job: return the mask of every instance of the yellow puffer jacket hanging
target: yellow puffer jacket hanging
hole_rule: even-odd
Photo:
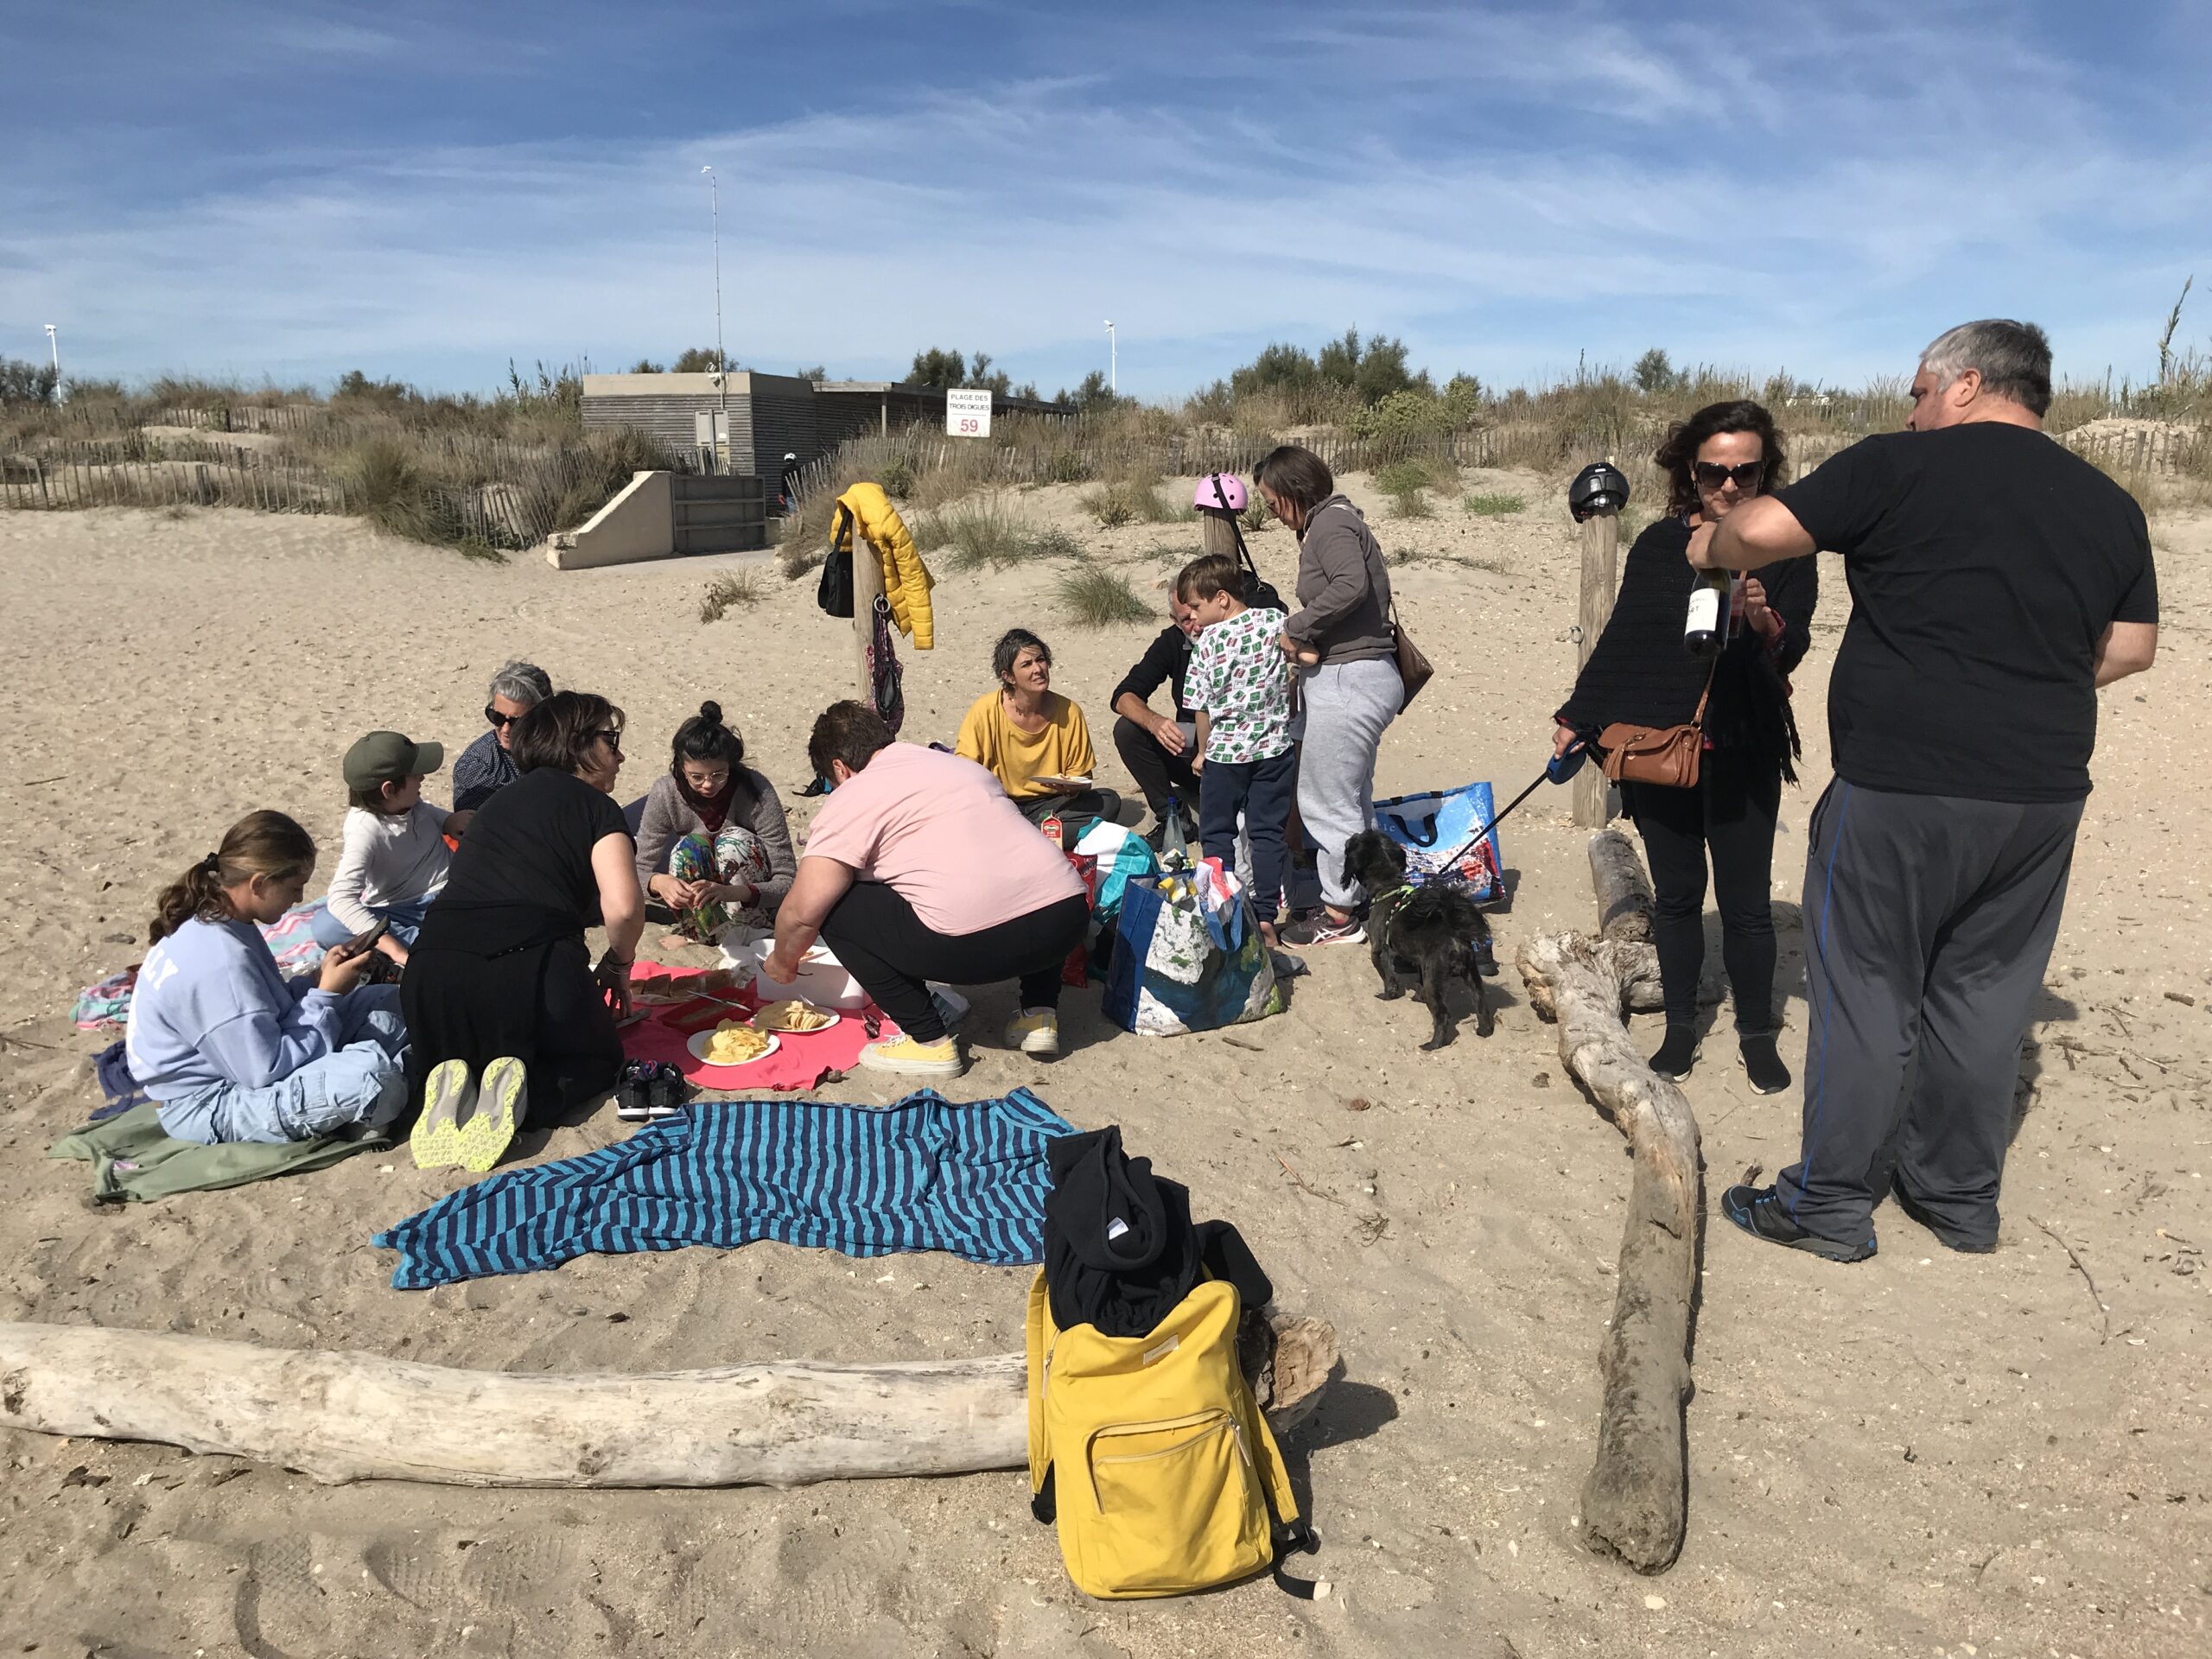
[[[920,558],[906,526],[882,489],[874,482],[852,484],[836,500],[846,514],[838,518],[838,550],[852,550],[850,525],[855,522],[879,556],[886,596],[899,630],[912,638],[917,651],[933,649],[933,620],[930,594],[934,580]]]

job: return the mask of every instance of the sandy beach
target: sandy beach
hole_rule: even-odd
[[[1095,988],[1065,1001],[1065,1058],[1043,1067],[998,1046],[1013,987],[981,991],[963,1100],[1026,1084],[1079,1128],[1109,1124],[1245,1234],[1290,1308],[1335,1325],[1346,1370],[1287,1450],[1320,1534],[1325,1599],[1297,1604],[1265,1582],[1167,1604],[1098,1604],[1076,1593],[1016,1472],[776,1490],[594,1493],[316,1483],[279,1469],[166,1448],[0,1433],[0,1628],[19,1652],[152,1656],[773,1654],[1496,1656],[1928,1654],[2164,1659],[2212,1648],[2212,786],[2203,766],[2212,513],[2156,520],[2164,613],[2157,669],[2103,693],[2098,757],[2064,923],[2028,1049],[1998,1253],[1958,1256],[1887,1206],[1876,1259],[1848,1268],[1756,1245],[1709,1214],[1690,1406],[1688,1541],[1671,1573],[1644,1580],[1584,1548],[1579,1525],[1630,1166],[1621,1136],[1579,1090],[1508,966],[1496,1035],[1424,1055],[1418,1005],[1380,1002],[1363,950],[1316,950],[1283,1016],[1234,1032],[1147,1042],[1104,1022]],[[707,696],[719,699],[803,826],[805,732],[818,709],[851,691],[851,634],[767,562],[760,602],[699,621],[714,558],[561,575],[534,556],[483,564],[330,518],[106,510],[0,515],[0,666],[14,695],[0,893],[0,1318],[177,1332],[499,1370],[649,1371],[780,1357],[880,1361],[1018,1350],[1027,1274],[918,1255],[861,1262],[775,1245],[581,1260],[558,1271],[400,1294],[369,1237],[467,1179],[372,1154],[301,1178],[110,1211],[92,1207],[87,1169],[42,1155],[97,1103],[85,1058],[111,1039],[69,1025],[76,990],[139,957],[154,892],[253,806],[296,815],[334,854],[346,744],[373,727],[461,746],[477,734],[488,674],[516,656],[626,709],[629,799],[665,764],[667,735]],[[1362,477],[1345,481],[1392,550],[1403,618],[1440,673],[1383,744],[1378,795],[1494,779],[1503,799],[1536,772],[1573,665],[1577,543],[1550,481],[1470,473],[1466,487],[1524,493],[1518,515],[1398,520]],[[950,739],[1006,625],[1041,632],[1116,784],[1106,696],[1157,624],[1083,632],[1055,613],[1051,564],[939,577],[935,652],[906,655],[908,737]],[[1775,850],[1792,1069],[1805,1035],[1796,909],[1807,814],[1828,775],[1825,689],[1849,606],[1840,562],[1824,558],[1815,645],[1795,685],[1808,753]],[[1513,893],[1494,917],[1502,961],[1525,936],[1593,924],[1582,833],[1547,790],[1503,831]],[[1703,1132],[1707,1192],[1795,1156],[1799,1102],[1746,1087],[1722,1009],[1688,1090]],[[1100,529],[1058,486],[1007,498],[1036,526],[1059,525],[1145,595],[1198,546],[1190,524]],[[626,1135],[609,1107],[580,1127],[522,1137],[515,1159],[554,1160]],[[1252,538],[1264,572],[1287,590],[1296,549],[1280,526]],[[861,1072],[823,1097],[881,1103],[902,1091]]]

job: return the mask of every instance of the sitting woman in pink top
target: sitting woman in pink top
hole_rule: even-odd
[[[866,704],[847,700],[827,709],[814,725],[808,753],[816,774],[834,785],[813,821],[795,880],[778,913],[774,948],[763,967],[766,977],[788,983],[817,936],[901,1030],[863,1049],[859,1063],[872,1069],[925,1076],[957,1076],[963,1063],[926,982],[978,985],[1019,978],[1021,1006],[1007,1033],[1007,1045],[1037,1057],[1058,1055],[1057,1007],[1062,964],[1084,938],[1090,913],[1084,886],[1066,858],[1022,816],[989,772],[959,756],[896,741],[881,719]]]

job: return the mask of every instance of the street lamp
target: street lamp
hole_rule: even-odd
[[[716,331],[716,384],[718,391],[719,423],[715,449],[717,467],[723,465],[721,447],[727,441],[727,360],[723,345],[722,312],[719,260],[718,181],[710,164],[700,169],[709,180],[711,227],[713,247]]]
[[[1109,340],[1109,391],[1117,395],[1118,391],[1117,374],[1117,343],[1115,323],[1110,320],[1105,320],[1103,325],[1108,331]]]
[[[56,389],[58,394],[60,384],[58,350],[57,326],[50,323],[43,326],[48,337]]]

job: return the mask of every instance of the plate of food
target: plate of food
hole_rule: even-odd
[[[775,1033],[759,1031],[750,1026],[727,1020],[717,1027],[697,1033],[690,1039],[686,1048],[694,1058],[708,1065],[726,1067],[739,1067],[756,1062],[776,1052],[780,1043]]]
[[[1080,793],[1090,790],[1095,785],[1091,777],[1072,777],[1057,774],[1033,774],[1031,780],[1048,792],[1056,793]]]
[[[836,1011],[822,1008],[801,1000],[793,999],[767,1002],[759,1008],[752,1022],[761,1032],[806,1034],[823,1031],[836,1024],[842,1016]]]

